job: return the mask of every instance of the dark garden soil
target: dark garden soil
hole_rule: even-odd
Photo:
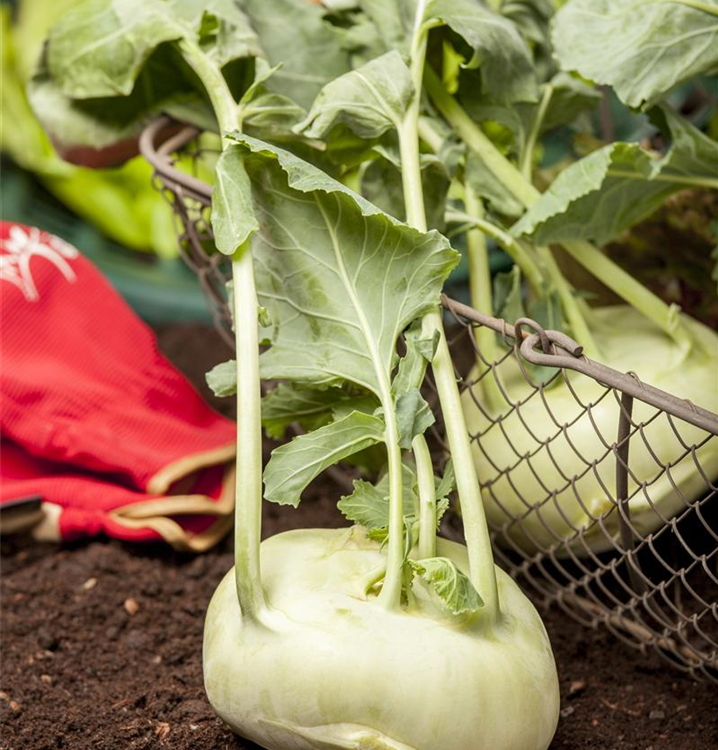
[[[2,541],[2,652],[0,706],[2,721],[0,750],[123,750],[127,748],[172,748],[178,750],[247,750],[256,747],[233,736],[214,715],[202,692],[201,647],[204,612],[215,586],[232,564],[230,539],[211,552],[199,557],[177,554],[161,546],[137,546],[105,541],[58,546],[29,544],[20,540]],[[645,657],[627,648],[606,632],[585,630],[553,610],[544,616],[559,667],[563,715],[551,750],[716,750],[718,746],[718,688],[696,683],[669,668],[655,656]],[[226,356],[214,332],[199,326],[178,326],[159,330],[162,349],[203,389],[203,371]],[[264,532],[268,536],[295,526],[331,526],[343,522],[335,508],[336,489],[330,482],[314,485],[298,510],[265,507]],[[227,412],[232,404],[220,401],[220,408]]]

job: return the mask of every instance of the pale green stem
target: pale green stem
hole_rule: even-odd
[[[237,377],[237,433],[235,523],[235,581],[243,616],[250,619],[263,620],[267,609],[261,579],[260,559],[262,486],[261,398],[258,355],[258,314],[251,248],[248,243],[232,257]]]
[[[470,443],[469,433],[457,384],[453,363],[444,331],[440,309],[424,316],[422,327],[428,337],[435,330],[439,330],[441,335],[432,367],[444,421],[450,451],[455,471],[457,488],[462,511],[462,517],[469,561],[469,578],[484,600],[486,606],[482,610],[487,621],[495,621],[500,615],[500,605],[490,537]]]
[[[224,78],[219,67],[208,57],[204,54],[199,46],[188,39],[183,39],[178,43],[183,56],[202,82],[209,97],[219,126],[220,136],[239,128],[239,120],[238,107]]]
[[[233,284],[233,299],[236,349],[237,413],[236,487],[234,540],[235,584],[243,617],[268,626],[273,616],[267,605],[261,579],[260,552],[263,486],[262,481],[262,447],[258,328],[258,307],[254,276],[251,244],[248,240],[232,256]],[[194,43],[184,39],[180,45],[185,58],[203,83],[211,100],[223,139],[223,147],[227,146],[225,134],[237,128],[237,106],[219,69]]]
[[[574,258],[610,289],[660,327],[677,342],[684,352],[690,348],[690,340],[680,320],[676,306],[669,306],[632,277],[589,242],[576,240],[560,243]],[[427,66],[424,75],[425,88],[437,108],[467,146],[481,156],[484,163],[497,180],[503,184],[527,209],[533,206],[541,196],[540,192],[524,178],[518,169],[501,153],[448,92],[434,72]]]
[[[489,315],[493,315],[493,294],[488,251],[484,233],[477,228],[468,232],[467,239],[469,262],[469,281],[472,306],[476,309]],[[479,383],[487,404],[497,409],[505,405],[505,398],[501,393],[494,376],[486,372],[489,366],[500,359],[502,351],[497,343],[495,331],[487,326],[479,326],[475,331],[479,352],[476,357],[478,370],[477,378],[481,373],[485,373]],[[464,190],[464,201],[468,214],[483,220],[483,204],[468,183]]]
[[[418,555],[420,559],[435,557],[436,551],[437,518],[436,497],[432,461],[426,440],[423,435],[417,435],[412,442],[412,449],[416,464],[419,501],[419,530]]]
[[[524,179],[520,171],[506,159],[457,102],[446,90],[441,81],[430,67],[426,66],[424,70],[424,87],[435,105],[455,132],[470,149],[480,155],[485,165],[498,181],[510,190],[519,201],[527,207],[531,205],[540,197],[540,193]]]
[[[600,358],[600,349],[591,332],[583,312],[580,308],[570,285],[561,272],[549,247],[541,246],[537,250],[539,256],[543,262],[551,282],[558,294],[564,311],[572,330],[574,337],[583,347],[584,353],[591,358]]]
[[[706,3],[699,0],[661,0],[664,2],[672,2],[676,4],[679,4],[699,10],[711,15],[718,16],[718,7]]]
[[[456,474],[457,487],[462,508],[470,571],[468,576],[485,601],[484,616],[490,623],[500,616],[498,592],[491,545],[467,428],[451,356],[444,331],[441,312],[438,308],[424,316],[421,327],[428,337],[438,330],[440,337],[432,367],[444,419],[449,446]],[[421,85],[424,67],[427,39],[426,31],[417,22],[412,43],[411,69],[415,90],[415,96],[398,131],[402,164],[402,176],[407,217],[407,223],[422,231],[426,231],[426,226],[419,159],[418,125]],[[423,17],[424,3],[420,1],[416,19]]]
[[[447,213],[447,219],[461,221],[474,226],[495,240],[507,253],[519,267],[527,280],[538,294],[542,294],[545,288],[543,272],[523,246],[507,232],[494,224],[476,215],[457,211]]]
[[[564,241],[561,244],[570,255],[615,293],[654,322],[673,338],[685,355],[691,349],[691,338],[679,319],[680,307],[674,304],[667,305],[589,242],[578,240]]]
[[[531,182],[533,158],[533,152],[535,148],[547,110],[553,94],[553,85],[546,84],[544,90],[536,115],[523,152],[520,167],[521,173],[527,181]]]
[[[444,139],[436,130],[431,121],[427,117],[420,116],[418,123],[418,132],[420,137],[425,143],[434,153],[438,153],[443,145]]]
[[[389,512],[387,562],[387,571],[379,598],[380,603],[390,610],[400,606],[403,577],[404,555],[404,527],[402,473],[401,451],[399,445],[399,435],[393,402],[389,391],[381,400],[384,411],[386,426],[386,443],[388,458],[389,488]]]

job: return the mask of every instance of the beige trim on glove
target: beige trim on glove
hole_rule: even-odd
[[[235,466],[230,462],[225,469],[220,496],[216,501],[202,494],[170,495],[145,502],[133,503],[113,510],[107,514],[116,524],[129,528],[149,528],[157,532],[166,542],[179,551],[205,552],[220,541],[232,527],[235,498]],[[19,516],[17,522],[3,521],[2,533],[17,533],[29,531],[36,541],[51,541],[56,542],[61,540],[59,525],[63,506],[44,502],[39,510]],[[199,534],[188,533],[171,515],[214,515],[218,519]]]
[[[236,444],[234,440],[230,443],[201,453],[185,456],[163,467],[149,481],[147,487],[148,494],[155,494],[162,495],[167,493],[171,485],[199,469],[224,463],[235,457],[236,453]]]

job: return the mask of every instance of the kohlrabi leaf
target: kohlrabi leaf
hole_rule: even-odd
[[[575,76],[559,70],[548,82],[552,89],[552,94],[539,130],[539,135],[559,126],[571,124],[582,113],[596,108],[602,99],[600,91]],[[534,118],[539,105],[532,107]]]
[[[399,433],[399,441],[400,447],[407,450],[411,448],[413,438],[424,433],[436,420],[428,404],[423,398],[418,388],[414,389],[400,395],[396,400],[396,416]]]
[[[298,506],[304,489],[324,469],[349,456],[384,440],[384,422],[377,417],[358,412],[353,412],[346,417],[307,434],[298,436],[273,451],[264,471],[265,499],[283,505]]]
[[[496,274],[493,281],[493,292],[494,314],[498,317],[512,323],[521,317],[525,316],[522,297],[521,273],[518,266],[514,265],[509,272]]]
[[[537,84],[529,49],[517,28],[511,21],[476,0],[428,0],[424,17],[425,22],[441,21],[463,38],[473,51],[473,56],[467,65],[469,69],[479,69],[483,92],[505,102],[518,101],[535,101],[537,97]]]
[[[243,122],[244,126],[252,129],[254,133],[283,134],[289,134],[294,126],[306,115],[305,110],[289,98],[279,94],[267,92],[259,95],[246,105],[243,111]]]
[[[324,85],[350,70],[349,54],[341,47],[341,31],[332,26],[324,20],[325,10],[312,3],[294,0],[241,0],[240,4],[257,32],[267,59],[272,66],[282,63],[282,67],[266,84],[271,91],[290,98],[306,109],[310,107],[316,96]]]
[[[452,461],[450,459],[446,464],[443,476],[439,479],[435,478],[435,492],[437,499],[437,503],[443,500],[446,500],[450,494],[454,490],[456,485],[454,469]],[[439,516],[437,508],[438,521],[440,519],[443,512]],[[448,499],[445,506],[448,507]]]
[[[227,397],[232,396],[236,393],[237,383],[236,360],[230,360],[221,363],[212,368],[205,376],[206,381],[208,386],[217,397]]]
[[[215,244],[219,252],[231,256],[259,227],[253,208],[252,190],[249,179],[243,165],[243,149],[239,146],[231,145],[224,149],[217,163],[216,172],[216,181],[212,199],[212,214],[211,218]]]
[[[398,49],[405,51],[406,39],[413,25],[415,10],[415,0],[409,0],[359,0],[359,6],[373,23],[384,43],[387,50]]]
[[[354,491],[349,495],[342,497],[337,506],[340,511],[348,520],[363,526],[369,531],[386,528],[389,521],[389,495],[388,482],[380,482],[376,486],[364,480],[353,481]]]
[[[387,149],[374,148],[382,155],[367,164],[362,171],[361,184],[361,191],[364,196],[386,213],[404,222],[406,215],[405,203],[400,162],[391,158]],[[446,199],[450,183],[450,177],[446,167],[442,161],[433,155],[422,155],[420,161],[422,184],[426,213],[427,226],[440,231],[444,229]]]
[[[287,426],[295,421],[306,429],[314,429],[333,420],[348,416],[351,411],[372,412],[380,405],[374,397],[360,396],[338,388],[317,389],[304,387],[291,383],[282,383],[262,398],[262,422],[268,434],[275,438],[282,438]]]
[[[63,91],[63,80],[53,76],[48,66],[47,50],[40,60],[33,78],[28,84],[27,91],[31,106],[52,139],[62,149],[63,155],[75,147],[86,147],[100,149],[135,138],[148,122],[162,112],[182,107],[187,121],[191,120],[191,110],[200,111],[202,101],[199,91],[194,89],[189,68],[171,48],[163,44],[144,62],[131,93],[125,96],[110,94],[94,98],[74,98]],[[201,124],[207,124],[207,118],[203,117]],[[210,120],[213,128],[213,116]]]
[[[377,138],[391,128],[398,128],[414,91],[410,72],[401,55],[394,50],[328,83],[319,93],[306,119],[295,128],[309,138],[324,138],[335,125],[343,123],[362,138]]]
[[[556,64],[552,56],[552,47],[550,39],[550,21],[555,11],[554,2],[550,0],[512,0],[500,4],[500,12],[515,24],[529,45],[539,80],[545,80],[555,72]]]
[[[494,121],[510,129],[513,140],[508,149],[513,154],[519,157],[524,154],[531,133],[538,139],[547,132],[560,126],[572,124],[582,112],[595,108],[601,100],[601,93],[575,76],[559,71],[551,79],[544,83],[541,90],[542,97],[551,86],[550,96],[539,121],[539,113],[542,106],[539,102],[530,103],[524,102],[503,103],[494,97],[477,95],[477,87],[472,85],[475,81],[466,75],[459,96],[470,115],[479,122]],[[491,183],[501,182],[482,167],[484,173],[481,177],[487,191],[498,197],[506,191],[500,187],[491,187]],[[475,161],[479,159],[478,155],[472,155]]]
[[[238,166],[245,165],[251,179],[255,210],[261,228],[252,239],[259,300],[270,312],[273,324],[269,337],[271,347],[260,356],[260,369],[265,378],[329,385],[351,382],[378,395],[389,381],[397,358],[396,345],[399,335],[411,322],[437,305],[442,285],[458,258],[446,239],[436,232],[420,233],[391,219],[352,191],[286,151],[238,134],[235,140],[246,145],[244,159],[236,155]]]
[[[483,606],[483,601],[471,582],[451,559],[443,557],[435,557],[418,560],[407,559],[407,563],[415,574],[421,578],[434,592],[440,599],[446,608],[454,614],[474,613]]]
[[[172,0],[171,4],[173,13],[185,21],[196,34],[196,38],[202,50],[220,67],[236,60],[263,55],[263,51],[256,33],[252,27],[249,19],[235,0]]]
[[[306,115],[306,111],[289,97],[269,91],[267,87],[267,82],[281,67],[281,64],[272,68],[263,58],[257,58],[255,62],[255,79],[242,96],[239,103],[240,113],[240,118],[244,126],[263,134],[290,133],[292,128]]]
[[[369,536],[377,541],[384,541],[389,521],[389,476],[386,472],[375,484],[362,480],[353,480],[354,491],[349,495],[342,497],[337,506],[341,513],[349,520],[365,527],[369,533]],[[410,526],[415,520],[414,510],[418,502],[418,496],[416,490],[416,475],[412,468],[405,463],[402,466],[402,482],[405,525]]]
[[[396,395],[400,395],[420,387],[423,382],[427,366],[433,359],[439,342],[440,334],[436,330],[432,336],[427,336],[422,332],[421,325],[417,322],[410,327],[404,334],[404,338],[406,346],[406,352],[400,361],[397,372],[392,383],[392,392]]]
[[[667,154],[661,159],[654,158],[637,144],[613,143],[590,154],[561,172],[551,186],[514,226],[511,234],[529,236],[541,245],[571,239],[585,239],[604,244],[652,213],[672,194],[687,187],[693,180],[714,181],[718,187],[718,144],[669,110],[664,108],[663,115],[674,140]]]
[[[517,218],[523,214],[524,206],[504,184],[495,177],[478,154],[470,151],[466,158],[464,174],[465,179],[477,196],[481,197],[488,205],[491,211],[510,218]]]
[[[89,0],[65,14],[50,32],[47,49],[47,65],[50,74],[65,95],[79,99],[121,96],[128,96],[134,88],[138,75],[149,58],[160,44],[182,38],[187,32],[183,24],[173,15],[171,3],[158,0]]]
[[[660,106],[649,113],[660,129],[671,138],[671,146],[665,158],[660,164],[660,179],[669,179],[674,176],[678,181],[682,176],[689,180],[700,179],[706,180],[706,187],[712,182],[712,187],[718,190],[718,143],[667,106]]]
[[[656,102],[674,87],[703,73],[712,73],[718,69],[718,0],[671,0],[571,0],[556,14],[553,30],[555,52],[564,70],[574,70],[595,82],[612,86],[621,100],[630,107],[637,107]]]

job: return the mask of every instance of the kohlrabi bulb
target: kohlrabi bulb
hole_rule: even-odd
[[[605,395],[605,387],[578,373],[568,373],[574,394],[562,379],[544,391],[544,399],[536,395],[493,427],[467,391],[462,399],[469,432],[482,434],[480,444],[471,442],[479,478],[490,485],[482,494],[487,516],[494,528],[503,527],[513,543],[529,552],[556,544],[562,539],[572,539],[571,546],[577,554],[586,554],[586,546],[596,552],[612,548],[611,538],[619,538],[619,516],[609,495],[615,498],[616,460],[609,447],[617,441],[620,406],[614,394]],[[675,342],[631,307],[618,306],[595,310],[594,337],[601,349],[603,363],[621,372],[634,371],[642,381],[718,413],[718,336],[705,326],[687,317],[682,320],[692,339],[692,351],[683,359]],[[661,517],[671,518],[705,490],[706,482],[690,454],[679,461],[688,446],[705,442],[706,432],[674,418],[672,426],[664,414],[652,421],[655,409],[635,399],[632,418],[635,423],[646,422],[642,435],[631,438],[629,453],[630,522],[643,536],[663,524]],[[508,363],[499,367],[502,386],[515,402],[526,397],[531,391],[520,371]],[[710,481],[718,476],[718,455],[712,442],[698,448],[695,458]],[[579,538],[576,530],[586,529],[598,515],[611,511],[602,521],[607,533],[597,524]],[[584,403],[599,402],[585,415],[576,395]],[[670,475],[659,475],[660,465],[671,464]],[[639,482],[647,482],[645,490],[636,490]],[[569,481],[575,475],[580,477],[574,484]]]
[[[216,712],[238,733],[271,750],[547,750],[558,724],[559,696],[556,669],[546,631],[535,609],[510,577],[496,568],[501,609],[497,624],[489,628],[479,614],[458,617],[443,610],[441,602],[419,582],[414,582],[411,602],[401,610],[390,610],[364,591],[367,578],[385,559],[378,543],[368,540],[360,526],[336,530],[297,530],[274,536],[261,545],[262,576],[267,599],[277,623],[267,627],[242,617],[232,571],[223,579],[213,597],[207,615],[204,639],[204,676],[207,695]],[[466,547],[439,538],[437,554],[452,559],[462,571],[469,571]]]

